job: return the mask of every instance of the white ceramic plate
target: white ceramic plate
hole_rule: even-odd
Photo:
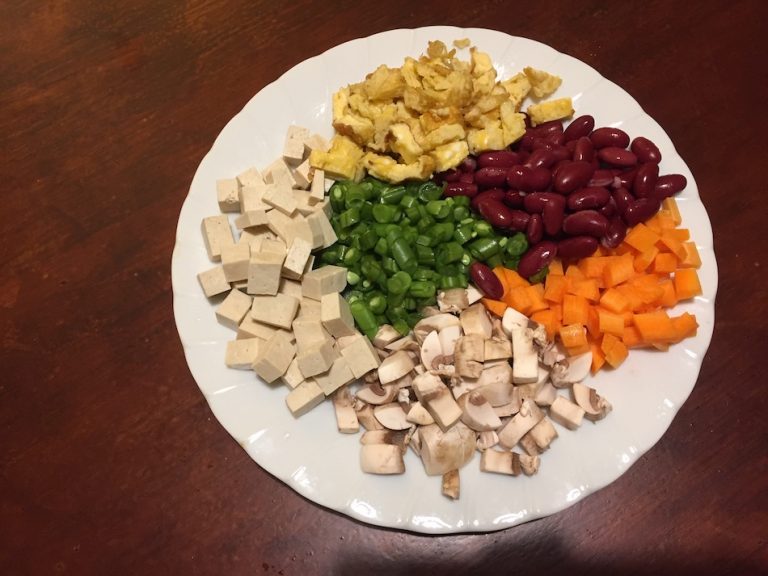
[[[371,524],[428,533],[444,533],[498,530],[559,511],[612,482],[658,441],[693,388],[713,330],[717,273],[710,222],[699,197],[694,178],[661,127],[641,109],[630,95],[585,64],[538,42],[489,30],[433,27],[413,30],[395,30],[345,43],[298,65],[254,96],[223,130],[198,168],[180,215],[172,266],[175,318],[190,370],[218,420],[260,466],[312,501]],[[332,93],[344,85],[359,81],[381,64],[400,66],[405,56],[420,56],[430,40],[441,39],[447,44],[465,37],[492,57],[500,78],[506,78],[528,65],[557,74],[564,79],[557,95],[572,96],[576,113],[592,113],[598,126],[619,126],[633,136],[644,135],[656,142],[663,154],[661,173],[684,173],[689,187],[677,198],[685,225],[690,228],[703,260],[700,275],[704,295],[678,308],[696,314],[700,327],[697,336],[671,348],[666,354],[634,350],[618,371],[602,371],[589,383],[614,404],[614,412],[597,425],[587,422],[575,433],[559,427],[560,437],[543,457],[537,476],[513,478],[479,472],[479,453],[461,472],[461,499],[453,503],[440,494],[440,477],[427,477],[418,458],[408,451],[405,476],[381,477],[363,474],[359,468],[359,436],[338,434],[329,401],[296,421],[284,405],[285,389],[259,382],[252,372],[227,369],[224,364],[225,344],[235,333],[217,324],[213,305],[203,296],[195,274],[210,267],[200,233],[201,218],[217,214],[215,179],[233,177],[249,166],[264,167],[280,154],[287,125],[298,124],[330,137],[330,103]]]

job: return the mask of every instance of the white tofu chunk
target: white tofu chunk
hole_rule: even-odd
[[[266,226],[258,226],[251,228],[243,229],[238,240],[238,243],[248,243],[251,247],[251,253],[258,252],[261,248],[261,244],[264,239],[275,239],[276,235],[271,232]]]
[[[293,241],[288,250],[282,268],[282,275],[288,278],[297,279],[303,275],[306,264],[311,252],[312,248],[311,244],[305,240],[297,237]]]
[[[248,339],[240,339],[227,342],[225,358],[225,363],[229,368],[251,370],[252,366],[258,355],[260,343],[265,341],[258,338],[250,338]]]
[[[293,221],[291,218],[279,210],[270,210],[267,214],[268,228],[279,237],[287,244],[289,244],[293,237],[291,229]]]
[[[291,239],[285,242],[289,245],[296,238],[301,238],[311,244],[313,243],[313,234],[312,229],[307,220],[302,214],[296,213],[292,218],[287,231],[288,237]]]
[[[295,340],[293,332],[265,324],[254,320],[250,314],[247,314],[238,327],[237,339],[259,338],[263,340],[267,340],[273,336],[276,332],[281,331],[287,335],[291,341]]]
[[[295,345],[291,342],[289,337],[283,332],[278,331],[268,340],[259,344],[259,352],[253,364],[253,369],[257,374],[260,377],[268,383],[272,382],[286,373],[291,362],[294,359],[296,351]]]
[[[312,179],[312,174],[313,170],[307,158],[296,167],[293,172],[293,176],[297,187],[301,189],[306,189],[309,185]],[[303,153],[304,146],[302,141],[300,145]]]
[[[310,193],[306,190],[295,188],[292,191],[296,203],[297,211],[303,216],[308,216],[316,210],[316,205],[311,203]]]
[[[305,381],[299,385],[286,396],[286,404],[294,417],[299,417],[318,405],[324,400],[325,396],[317,383],[310,379]]]
[[[319,374],[328,370],[338,355],[334,349],[331,341],[325,340],[326,341],[314,343],[305,348],[297,354],[298,365],[300,370],[305,377],[310,377]]]
[[[282,156],[284,161],[289,165],[297,165],[302,162],[304,155],[304,147],[303,140],[297,139],[286,139],[283,150]]]
[[[355,378],[360,378],[372,370],[378,368],[380,363],[378,355],[368,338],[362,335],[359,335],[346,344],[340,351],[341,355],[346,359],[347,363]]]
[[[246,290],[249,294],[268,295],[276,295],[279,289],[282,266],[285,256],[277,252],[271,251],[266,251],[262,251],[251,254],[248,271],[248,285]]]
[[[277,293],[276,295],[260,295],[254,296],[251,311],[251,316],[256,320],[270,325],[289,330],[298,310],[299,300],[293,297]]]
[[[250,167],[238,175],[237,178],[241,186],[257,186],[264,183],[263,176],[256,167]]]
[[[246,243],[241,244],[239,243],[223,247],[221,252],[222,266],[227,282],[233,282],[247,280],[249,272],[249,263],[251,254],[250,245]]]
[[[322,324],[319,319],[301,318],[297,317],[292,324],[293,333],[297,344],[297,348],[300,353],[316,344],[328,341],[332,341],[330,334],[324,329]]]
[[[354,335],[356,331],[354,325],[354,320],[348,303],[339,293],[325,294],[321,299],[321,321],[326,330],[335,338]]]
[[[252,304],[251,297],[235,289],[233,289],[222,302],[216,310],[216,316],[219,323],[232,329],[237,330],[240,323],[247,313]]]
[[[224,271],[222,266],[215,266],[215,267],[200,273],[197,276],[199,282],[206,296],[210,298],[211,297],[226,292],[231,289],[231,287],[225,276]]]
[[[333,362],[329,370],[321,374],[317,374],[314,378],[317,383],[327,397],[343,386],[355,380],[355,378],[345,358],[341,357],[337,357]]]
[[[325,152],[329,150],[330,146],[329,142],[323,137],[318,134],[313,134],[304,140],[305,150],[307,154],[314,150],[319,150]]]
[[[282,277],[280,283],[279,292],[300,299],[302,298],[301,287],[300,282]]]
[[[302,297],[300,300],[300,309],[297,318],[306,319],[311,319],[321,323],[321,306],[320,302],[309,298]]]
[[[290,124],[286,131],[286,141],[291,140],[298,140],[303,142],[310,137],[310,130],[302,126]]]
[[[334,293],[341,293],[347,285],[347,270],[343,267],[328,265],[311,271],[305,274],[302,283],[302,293],[304,297],[310,298],[320,301],[323,295]]]
[[[273,163],[269,165],[265,171],[264,178],[266,184],[279,183],[286,185],[291,188],[295,185],[295,181],[289,167],[282,158],[278,158]]]
[[[310,190],[310,197],[317,202],[321,202],[325,196],[325,177],[323,169],[316,169],[313,173]]]
[[[226,215],[218,215],[204,218],[202,221],[202,231],[205,245],[209,258],[214,261],[221,261],[221,247],[234,244],[234,237],[228,219]]]
[[[224,213],[240,212],[239,182],[235,177],[231,179],[223,179],[217,180],[216,186],[217,192],[217,198],[220,211]]]
[[[316,205],[316,211],[322,211],[325,215],[328,220],[330,226],[330,220],[333,216],[333,209],[330,202],[330,199],[327,197],[320,202]],[[335,233],[334,236],[335,239]]]
[[[281,377],[282,382],[291,389],[295,389],[300,384],[306,380],[299,368],[297,359],[294,357],[285,373]]]
[[[289,217],[297,210],[297,204],[293,194],[293,189],[284,182],[278,182],[266,185],[266,189],[261,199],[269,205],[281,211]]]
[[[347,387],[342,387],[335,392],[332,397],[333,404],[336,417],[338,430],[342,433],[353,434],[358,433],[360,424],[353,406],[353,399]]]
[[[267,224],[266,211],[262,209],[257,210],[251,210],[242,214],[235,219],[235,224],[236,228],[241,230],[252,227],[265,225]]]
[[[260,182],[250,186],[242,186],[240,189],[240,210],[244,213],[255,210],[270,210],[272,207],[263,201],[263,196],[266,190],[266,183]]]
[[[315,220],[315,225],[319,226],[322,237],[322,247],[325,248],[334,244],[337,240],[337,236],[326,214],[321,210],[317,210],[307,217],[307,220]]]
[[[326,217],[323,213],[318,211],[319,212],[313,212],[306,217],[306,220],[310,230],[311,234],[312,249],[315,249],[323,247],[326,241],[326,235],[325,237],[326,230],[321,220]],[[330,228],[330,223],[327,223],[332,233],[333,231],[331,226]]]
[[[281,239],[277,238],[265,238],[262,243],[260,249],[264,252],[269,252],[282,255],[284,258],[287,252],[287,247],[285,243]]]

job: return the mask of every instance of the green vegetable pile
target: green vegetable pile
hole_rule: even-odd
[[[468,268],[475,259],[493,267],[499,265],[515,269],[528,244],[524,234],[518,233],[508,237],[497,234],[489,223],[470,212],[470,198],[461,196],[442,198],[443,186],[431,181],[394,185],[367,176],[362,182],[342,181],[334,183],[328,193],[334,214],[331,221],[339,241],[319,254],[319,263],[346,267],[348,286],[344,293],[359,329],[372,340],[380,325],[389,323],[405,336],[421,317],[420,311],[427,306],[435,305],[437,291],[468,286]]]

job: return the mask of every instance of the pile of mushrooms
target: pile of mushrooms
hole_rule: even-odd
[[[575,431],[585,418],[595,421],[605,418],[612,406],[592,388],[580,383],[590,372],[591,352],[568,358],[547,336],[545,329],[509,307],[501,320],[491,318],[482,304],[478,291],[471,287],[440,292],[438,300],[439,309],[431,307],[409,335],[403,338],[392,326],[383,325],[372,342],[382,361],[378,369],[367,374],[355,393],[345,386],[332,397],[340,432],[356,432],[360,423],[366,430],[361,438],[361,469],[374,474],[404,474],[404,455],[409,446],[420,457],[427,475],[443,475],[442,491],[448,498],[459,498],[459,470],[471,460],[476,449],[481,452],[480,470],[514,476],[536,474],[542,454],[559,435],[553,422]]]

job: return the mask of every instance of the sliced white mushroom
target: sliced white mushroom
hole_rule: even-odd
[[[516,476],[520,474],[522,470],[518,454],[514,452],[496,450],[494,449],[488,449],[483,452],[481,457],[480,466],[481,471]]]
[[[401,335],[395,328],[388,324],[385,324],[380,326],[372,342],[375,348],[383,349],[388,345],[401,338]]]
[[[423,317],[427,317],[434,316],[442,313],[441,312],[438,307],[432,306],[426,306],[420,310]]]
[[[538,323],[531,321],[528,327],[529,332],[535,346],[538,350],[542,350],[547,347],[550,341],[549,341],[545,327]]]
[[[407,415],[399,403],[391,403],[374,407],[374,415],[379,422],[386,428],[390,430],[407,430],[412,424],[406,420]]]
[[[355,404],[355,411],[359,422],[367,431],[378,430],[382,430],[383,426],[378,421],[375,417],[373,411],[373,406],[361,401]]]
[[[449,471],[462,468],[474,455],[477,434],[462,423],[458,421],[454,426],[444,432],[437,424],[421,427],[419,431],[421,459],[428,475],[441,475]]]
[[[545,415],[537,405],[531,400],[525,400],[522,404],[519,412],[508,421],[501,429],[497,431],[501,445],[510,449],[514,447],[526,433],[538,423]]]
[[[574,430],[579,427],[586,412],[581,407],[562,396],[558,396],[549,408],[549,415],[551,419],[559,424],[564,426],[569,429]]]
[[[557,390],[551,382],[545,381],[538,389],[533,400],[540,406],[550,406],[556,398],[558,394]]]
[[[419,431],[421,430],[421,426],[413,426],[406,435],[406,443],[414,452],[417,456],[421,457],[421,439]]]
[[[417,401],[410,404],[410,408],[407,414],[406,419],[408,422],[422,426],[426,426],[435,422],[433,417],[429,412],[420,402]]]
[[[541,452],[536,443],[534,439],[530,436],[530,432],[521,438],[519,444],[528,455],[539,455]]]
[[[476,390],[468,393],[462,396],[458,399],[458,404],[462,411],[461,421],[470,428],[478,432],[495,430],[501,426],[501,421],[494,411],[492,406],[481,392]]]
[[[394,352],[400,350],[414,349],[419,350],[419,343],[411,336],[409,335],[393,341],[384,347],[386,350]]]
[[[467,308],[469,305],[467,290],[462,288],[455,288],[438,292],[437,298],[437,302],[440,312],[460,312]]]
[[[461,379],[451,385],[451,391],[455,399],[457,399],[468,392],[477,389],[477,379]]]
[[[409,373],[414,368],[416,364],[411,356],[404,350],[399,350],[381,362],[378,371],[378,376],[382,385],[390,383],[401,378]]]
[[[454,354],[455,364],[456,370],[458,375],[465,378],[479,378],[483,372],[484,350],[484,340],[481,336],[474,334],[463,335],[457,342]]]
[[[551,379],[554,386],[558,388],[563,388],[568,387],[575,383],[580,382],[586,378],[590,372],[592,361],[592,352],[589,351],[584,353],[564,359],[555,363],[551,372]]]
[[[611,404],[597,393],[595,389],[579,383],[574,383],[572,389],[573,396],[575,401],[585,412],[585,417],[593,422],[604,418],[612,409]]]
[[[548,418],[544,417],[525,435],[529,437],[534,441],[539,450],[543,452],[548,449],[552,441],[558,437],[557,431]]]
[[[364,432],[361,436],[360,443],[364,445],[373,444],[388,444],[397,446],[403,453],[406,451],[407,445],[407,436],[405,432],[384,429],[380,430],[373,430]]]
[[[502,327],[507,336],[511,337],[513,328],[527,328],[529,324],[529,318],[513,308],[509,307],[505,311],[502,320]]]
[[[494,412],[501,418],[508,417],[518,413],[521,407],[522,401],[519,395],[518,387],[512,385],[512,392],[511,399],[508,403],[497,406],[494,406]]]
[[[431,316],[425,317],[414,325],[413,331],[415,338],[421,343],[426,335],[433,331],[439,331],[449,326],[460,326],[460,320],[455,315],[447,313],[442,313]]]
[[[422,364],[428,369],[432,368],[435,358],[443,356],[443,351],[438,331],[433,331],[426,335],[422,342],[420,352],[420,359]]]
[[[530,476],[536,474],[538,471],[540,463],[540,459],[538,455],[520,454],[519,459],[520,465],[524,474]]]
[[[370,405],[380,405],[387,404],[394,401],[397,397],[398,391],[398,387],[394,385],[383,386],[377,383],[373,383],[362,387],[356,392],[356,397]]]
[[[510,340],[506,338],[503,339],[494,337],[484,341],[484,357],[485,361],[508,359],[512,357],[512,344]]]
[[[538,357],[533,345],[532,337],[526,329],[518,327],[513,327],[511,331],[511,335],[513,347],[513,381],[517,384],[524,384],[538,381]]]
[[[490,338],[492,334],[492,324],[487,311],[481,303],[476,303],[461,312],[460,317],[460,321],[462,329],[465,335],[478,335],[484,340]]]
[[[456,423],[461,417],[462,411],[452,396],[451,392],[439,377],[429,373],[425,373],[416,377],[413,381],[413,388],[419,401],[430,413],[439,427],[446,430]]]
[[[478,434],[478,437],[476,442],[476,446],[478,450],[483,451],[488,449],[498,444],[499,441],[497,433],[494,431],[483,431]]]
[[[475,303],[480,301],[483,297],[483,295],[478,289],[471,285],[470,284],[466,290],[469,305],[475,304]]]
[[[439,330],[439,337],[442,350],[444,355],[449,356],[454,355],[456,343],[462,334],[460,325],[452,325]]]
[[[342,433],[356,434],[359,430],[360,424],[356,413],[353,406],[354,400],[347,386],[344,386],[333,393],[332,399],[338,430]]]
[[[367,473],[376,474],[401,474],[405,472],[405,467],[402,452],[398,446],[387,444],[366,444],[361,447],[360,460],[362,470]]]
[[[515,385],[516,390],[517,389],[521,402],[527,400],[535,401],[536,396],[542,385],[535,383]]]
[[[460,485],[459,470],[452,470],[443,474],[442,483],[442,494],[453,500],[457,500],[460,495]]]
[[[483,393],[491,405],[495,407],[508,404],[513,401],[514,387],[512,383],[512,369],[506,361],[490,364],[485,364],[480,377],[477,381],[477,390]]]

